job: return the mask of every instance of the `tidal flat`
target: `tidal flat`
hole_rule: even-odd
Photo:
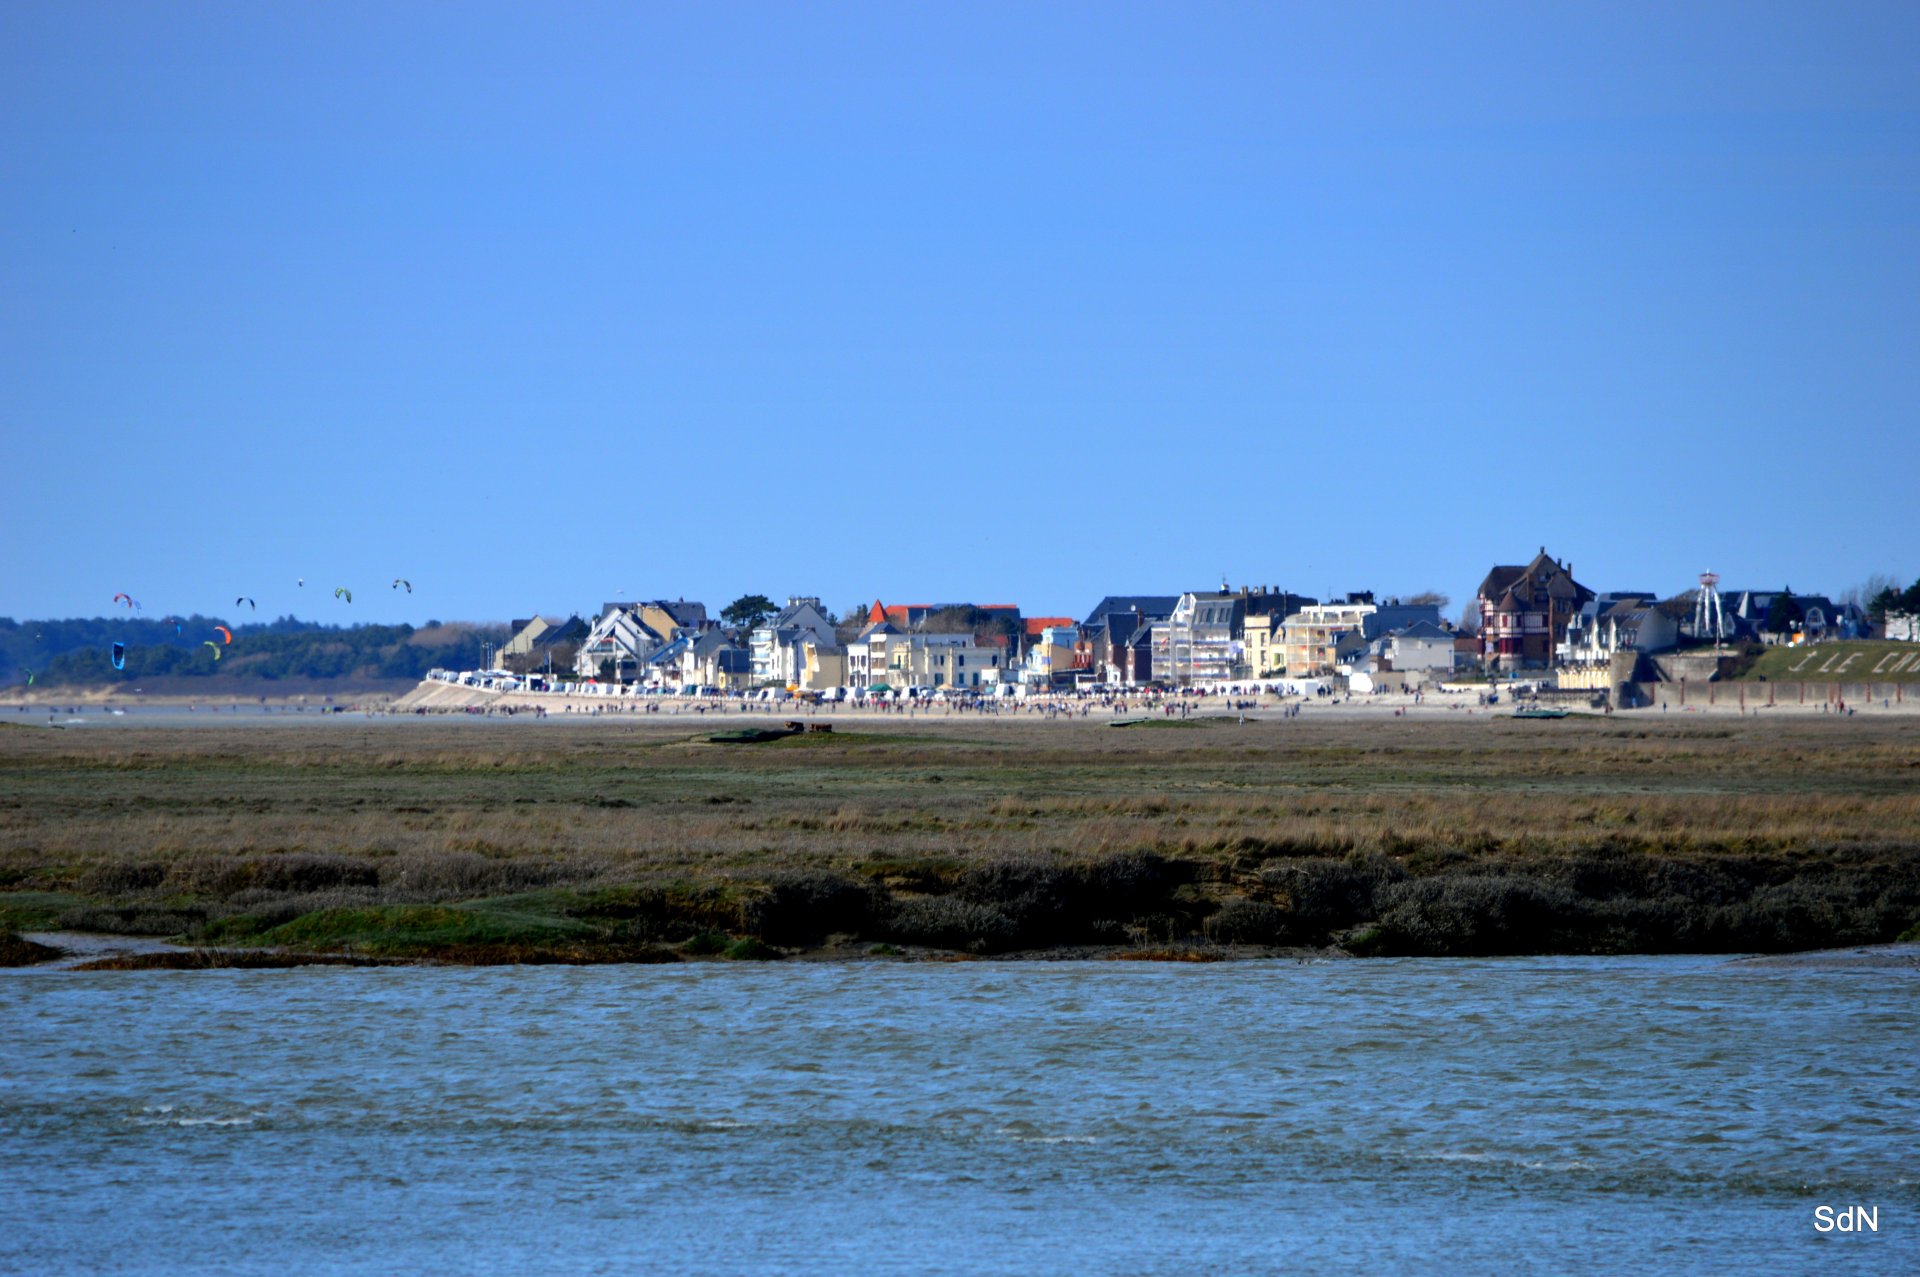
[[[1210,959],[1320,953],[1360,956],[1780,952],[1911,939],[1920,925],[1920,724],[1808,717],[1785,719],[1188,720],[1117,730],[1082,722],[939,719],[845,722],[836,731],[750,745],[714,745],[682,719],[555,723],[386,720],[306,726],[0,730],[0,933],[66,931],[174,938],[201,951],[196,964],[268,953],[468,963],[1052,956]]]

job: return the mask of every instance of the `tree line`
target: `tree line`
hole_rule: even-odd
[[[484,663],[486,644],[496,646],[506,638],[506,626],[429,621],[426,625],[324,625],[287,616],[255,624],[232,624],[224,619],[196,614],[186,618],[83,618],[32,620],[0,619],[0,683],[44,685],[87,685],[177,676],[269,681],[284,679],[419,679],[434,667],[475,668]],[[123,645],[121,668],[115,668],[114,644]],[[226,626],[232,637],[231,644],[216,627]]]
[[[1920,615],[1920,578],[1901,591],[1895,582],[1874,582],[1881,585],[1880,589],[1870,595],[1865,606],[1871,620],[1876,624],[1884,624],[1888,614]]]

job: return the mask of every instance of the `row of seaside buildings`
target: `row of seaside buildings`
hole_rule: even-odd
[[[1474,668],[1511,672],[1555,668],[1574,681],[1586,671],[1599,683],[1618,656],[1730,640],[1809,642],[1865,634],[1861,609],[1825,598],[1774,591],[1717,593],[1711,610],[1700,593],[1660,600],[1653,592],[1589,590],[1543,548],[1529,563],[1493,567],[1479,588],[1469,624],[1456,625],[1441,615],[1445,599],[1379,599],[1366,591],[1327,601],[1268,586],[1103,598],[1085,617],[1027,617],[1011,604],[873,604],[862,613],[837,618],[813,596],[791,596],[783,607],[749,627],[728,627],[709,616],[704,603],[684,599],[605,603],[595,619],[534,617],[515,622],[499,663],[517,672],[673,689],[870,689],[1215,685],[1344,677],[1366,686],[1419,686]],[[1791,616],[1792,632],[1768,628]]]

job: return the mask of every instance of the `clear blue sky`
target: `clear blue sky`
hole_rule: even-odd
[[[815,593],[836,609],[857,599],[1014,601],[1033,614],[1082,613],[1102,595],[1237,583],[1469,595],[1487,568],[1550,547],[1590,586],[1679,592],[1710,566],[1730,585],[1841,589],[1873,572],[1920,573],[1920,6],[1888,5],[530,5],[14,3],[0,9],[0,417],[5,446],[0,615],[100,614],[125,589],[149,612],[227,610],[235,594],[322,619],[503,618],[627,597]]]

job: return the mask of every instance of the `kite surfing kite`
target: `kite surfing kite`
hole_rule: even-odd
[[[211,640],[205,640],[203,645],[213,649],[214,659],[217,661],[221,659],[221,649],[220,645]]]
[[[215,625],[215,632],[222,634],[225,640],[224,645],[231,645],[232,641],[232,634],[230,629],[223,625]]]
[[[298,578],[297,582],[297,586],[304,587],[304,578]]]
[[[345,587],[337,587],[333,594],[337,598],[343,598],[350,605],[352,601],[352,594],[350,590]]]
[[[129,594],[122,592],[116,593],[113,597],[113,602],[118,603],[123,602],[131,609],[135,608],[137,605]]]
[[[234,605],[236,608],[243,602],[247,604],[251,609],[257,611],[257,606],[252,598],[243,596],[235,598]]]
[[[114,642],[112,646],[112,665],[117,670],[125,670],[125,655],[126,649],[124,643]]]
[[[399,588],[403,586],[410,595],[412,591],[410,582],[404,579],[396,578],[393,583],[392,588]]]

